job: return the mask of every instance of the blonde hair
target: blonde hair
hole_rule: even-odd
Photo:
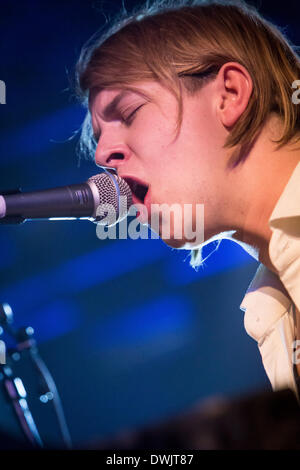
[[[83,102],[87,107],[90,90],[118,87],[129,88],[136,82],[146,80],[156,80],[169,89],[178,100],[178,128],[180,127],[182,116],[182,86],[191,94],[197,91],[209,80],[215,78],[220,68],[227,62],[238,62],[246,68],[253,80],[253,91],[246,109],[231,131],[223,148],[235,148],[233,158],[234,166],[248,153],[270,112],[279,115],[283,123],[281,136],[275,142],[280,148],[291,141],[300,139],[300,107],[292,103],[292,83],[300,77],[300,61],[296,47],[292,45],[281,30],[262,17],[256,9],[241,1],[158,0],[149,5],[149,1],[129,16],[125,11],[106,32],[101,32],[84,47],[77,65],[77,92]],[[80,144],[80,151],[85,154],[94,155],[96,145],[93,135],[90,116],[88,111],[82,129]],[[191,265],[196,267],[201,259],[200,249],[191,252]]]

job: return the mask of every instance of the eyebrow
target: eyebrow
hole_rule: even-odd
[[[117,107],[118,106],[120,102],[128,92],[127,90],[123,90],[115,96],[111,102],[106,105],[102,113],[101,113],[104,120],[108,120],[113,116],[115,115]],[[97,143],[101,135],[101,131],[99,129],[97,132],[93,132],[93,138]]]
[[[109,119],[115,114],[117,107],[122,99],[130,92],[127,90],[123,90],[115,96],[113,100],[108,104],[106,106],[104,109],[102,114],[104,119],[107,120]]]

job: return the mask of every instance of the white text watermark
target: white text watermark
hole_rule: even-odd
[[[5,341],[0,340],[0,364],[4,365],[5,363],[6,365],[6,346],[4,342]]]
[[[292,100],[293,104],[298,105],[300,102],[300,80],[295,80],[292,85],[292,88],[297,90],[292,94]]]
[[[97,210],[97,216],[102,219],[97,225],[96,233],[98,238],[102,240],[107,239],[125,239],[129,238],[135,240],[139,238],[149,239],[148,225],[151,230],[150,238],[155,239],[159,238],[166,239],[184,240],[192,242],[197,245],[203,243],[204,239],[204,204],[184,204],[183,206],[179,204],[151,204],[151,209],[149,215],[145,205],[141,204],[135,204],[130,207],[127,215],[136,217],[129,224],[125,217],[118,222],[117,215],[114,206],[110,204],[101,204]],[[116,229],[116,221],[118,224],[118,236]],[[138,211],[140,215],[136,218]]]
[[[0,104],[6,104],[6,85],[4,81],[2,80],[0,80]]]
[[[295,340],[292,344],[293,349],[292,358],[292,363],[296,365],[299,364],[300,364],[300,340]]]

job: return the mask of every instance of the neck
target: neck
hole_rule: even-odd
[[[276,151],[276,145],[272,141],[280,135],[276,118],[269,121],[260,135],[247,158],[231,172],[228,190],[232,192],[232,188],[236,188],[233,195],[235,202],[230,206],[233,210],[231,214],[235,230],[232,238],[243,246],[249,253],[275,273],[277,269],[272,265],[269,255],[269,245],[272,234],[268,222],[277,202],[300,159],[300,148],[293,145],[286,146]]]

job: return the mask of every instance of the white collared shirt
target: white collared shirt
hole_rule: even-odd
[[[269,255],[272,263],[277,270],[278,276],[261,264],[245,295],[240,308],[245,311],[244,322],[245,329],[250,336],[257,341],[265,370],[274,391],[283,388],[289,388],[293,390],[299,400],[293,369],[295,361],[300,361],[300,356],[294,352],[294,343],[296,339],[300,340],[300,163],[298,163],[275,207],[269,220],[269,225],[272,231],[271,239],[269,245]]]

